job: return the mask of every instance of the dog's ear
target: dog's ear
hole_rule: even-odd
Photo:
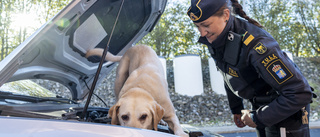
[[[118,115],[119,111],[118,111],[120,107],[120,102],[118,102],[110,108],[108,113],[109,117],[111,117],[112,118],[111,123],[113,125],[119,125],[120,123],[118,119]]]
[[[154,104],[152,114],[153,112],[153,126],[154,130],[158,131],[157,130],[157,128],[158,124],[163,117],[165,109],[164,111],[163,107],[156,102]]]

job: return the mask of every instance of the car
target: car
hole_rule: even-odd
[[[159,125],[158,131],[111,125],[107,107],[95,107],[89,105],[93,90],[118,64],[108,61],[101,61],[101,57],[95,57],[85,58],[85,54],[89,49],[96,48],[102,48],[107,50],[114,55],[123,55],[127,49],[135,45],[138,41],[152,30],[164,11],[168,0],[74,0],[23,42],[3,60],[0,63],[0,121],[1,125],[0,132],[0,136],[20,137],[31,136],[67,136],[71,137],[75,136],[80,137],[84,136],[109,137],[132,136],[152,136],[156,137],[163,136],[174,136],[171,130],[166,125]],[[64,86],[70,92],[70,96],[60,95],[42,87],[33,80],[40,80],[54,81]],[[190,136],[204,136],[203,132],[186,129]]]

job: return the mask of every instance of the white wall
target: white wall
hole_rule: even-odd
[[[283,51],[285,52],[286,52],[286,53],[291,60],[293,61],[293,56],[291,52],[287,51]]]
[[[198,55],[192,54],[186,54],[184,55],[176,56],[173,60],[174,77],[175,87],[175,91],[180,94],[190,96],[199,95],[203,93],[203,85],[202,72],[201,59]]]
[[[212,57],[211,56],[208,60],[209,68],[210,78],[210,82],[212,90],[218,94],[221,94],[226,95],[226,92],[224,86],[224,82],[222,74],[217,70],[216,65]]]
[[[166,59],[164,57],[160,56],[158,56],[159,59],[162,64],[164,70],[165,78],[166,80],[167,78],[167,72],[166,69],[167,71],[166,64]]]

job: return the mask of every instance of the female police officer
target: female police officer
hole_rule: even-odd
[[[223,74],[225,81],[225,86],[231,110],[234,115],[234,121],[238,127],[243,127],[247,125],[251,127],[256,127],[258,136],[276,137],[283,133],[287,136],[309,137],[308,115],[309,105],[312,99],[312,93],[311,88],[306,80],[297,67],[279,47],[278,43],[269,33],[262,29],[262,26],[256,21],[248,17],[237,0],[191,0],[191,5],[187,13],[198,29],[201,35],[198,42],[206,44],[219,69]],[[252,110],[243,110],[242,99],[248,99],[252,104]],[[245,19],[236,18],[231,12],[232,7],[235,14]]]

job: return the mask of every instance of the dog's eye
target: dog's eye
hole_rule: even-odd
[[[147,117],[147,115],[146,114],[142,115],[139,119],[141,120],[145,120]]]
[[[125,121],[129,120],[129,117],[126,115],[122,115],[121,118]]]

